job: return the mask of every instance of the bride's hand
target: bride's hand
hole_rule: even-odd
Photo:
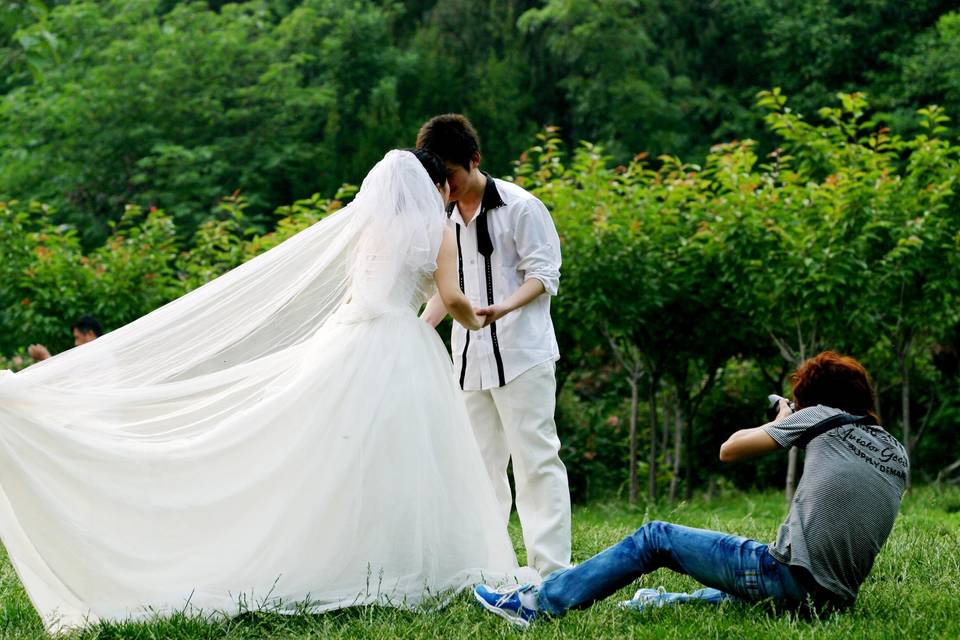
[[[471,318],[465,318],[460,321],[465,328],[472,331],[476,331],[482,329],[484,326],[485,317],[478,315],[475,310],[471,315]]]
[[[475,313],[480,316],[484,326],[488,326],[503,317],[503,316],[510,311],[502,305],[495,304],[483,308],[475,309]]]

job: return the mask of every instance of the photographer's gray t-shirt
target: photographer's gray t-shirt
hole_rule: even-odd
[[[899,441],[879,426],[849,424],[832,429],[812,439],[807,445],[803,472],[787,518],[779,528],[776,542],[768,547],[772,556],[781,562],[806,568],[820,586],[847,602],[853,602],[893,526],[905,487],[909,464],[905,449]],[[834,408],[818,405],[800,410],[777,423],[764,426],[765,431],[781,446],[789,448],[809,429],[825,419],[842,412]]]

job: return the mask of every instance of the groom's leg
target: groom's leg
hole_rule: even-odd
[[[559,456],[560,445],[554,420],[556,382],[554,363],[549,362],[537,366],[522,374],[505,386],[491,390],[502,420],[512,460],[516,492],[516,504],[522,527],[528,565],[534,567],[544,576],[570,565],[571,551],[571,510],[567,472]]]
[[[474,433],[491,482],[493,486],[504,522],[508,522],[513,502],[507,474],[507,469],[510,455],[502,423],[491,393],[488,389],[479,391],[464,391],[464,398]]]

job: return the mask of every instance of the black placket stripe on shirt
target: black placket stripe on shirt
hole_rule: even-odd
[[[487,299],[489,305],[495,304],[493,287],[492,262],[493,244],[489,233],[486,202],[483,202],[477,221],[478,247],[480,254],[484,256]],[[502,357],[500,352],[495,321],[489,325],[492,345],[498,373],[498,381],[500,387],[505,386],[505,377]],[[493,179],[488,177],[488,186],[494,186]],[[484,200],[487,200],[486,193]]]
[[[493,350],[498,372],[498,380],[501,387],[505,385],[505,379],[504,368],[500,351],[496,329],[496,321],[489,325]],[[488,304],[493,305],[494,301],[492,279],[491,257],[485,255],[487,290]]]
[[[456,224],[456,237],[458,253],[458,267],[459,283],[461,291],[465,293],[464,284],[464,278],[463,261],[461,243],[461,225]],[[459,382],[462,390],[464,387],[466,366],[467,364],[467,356],[470,340],[470,331],[465,329],[466,337],[462,355],[460,378]]]

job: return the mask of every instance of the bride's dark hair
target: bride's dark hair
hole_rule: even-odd
[[[440,158],[431,152],[421,149],[409,148],[404,150],[414,154],[423,166],[432,180],[435,184],[442,185],[447,182],[446,171],[446,167]]]

